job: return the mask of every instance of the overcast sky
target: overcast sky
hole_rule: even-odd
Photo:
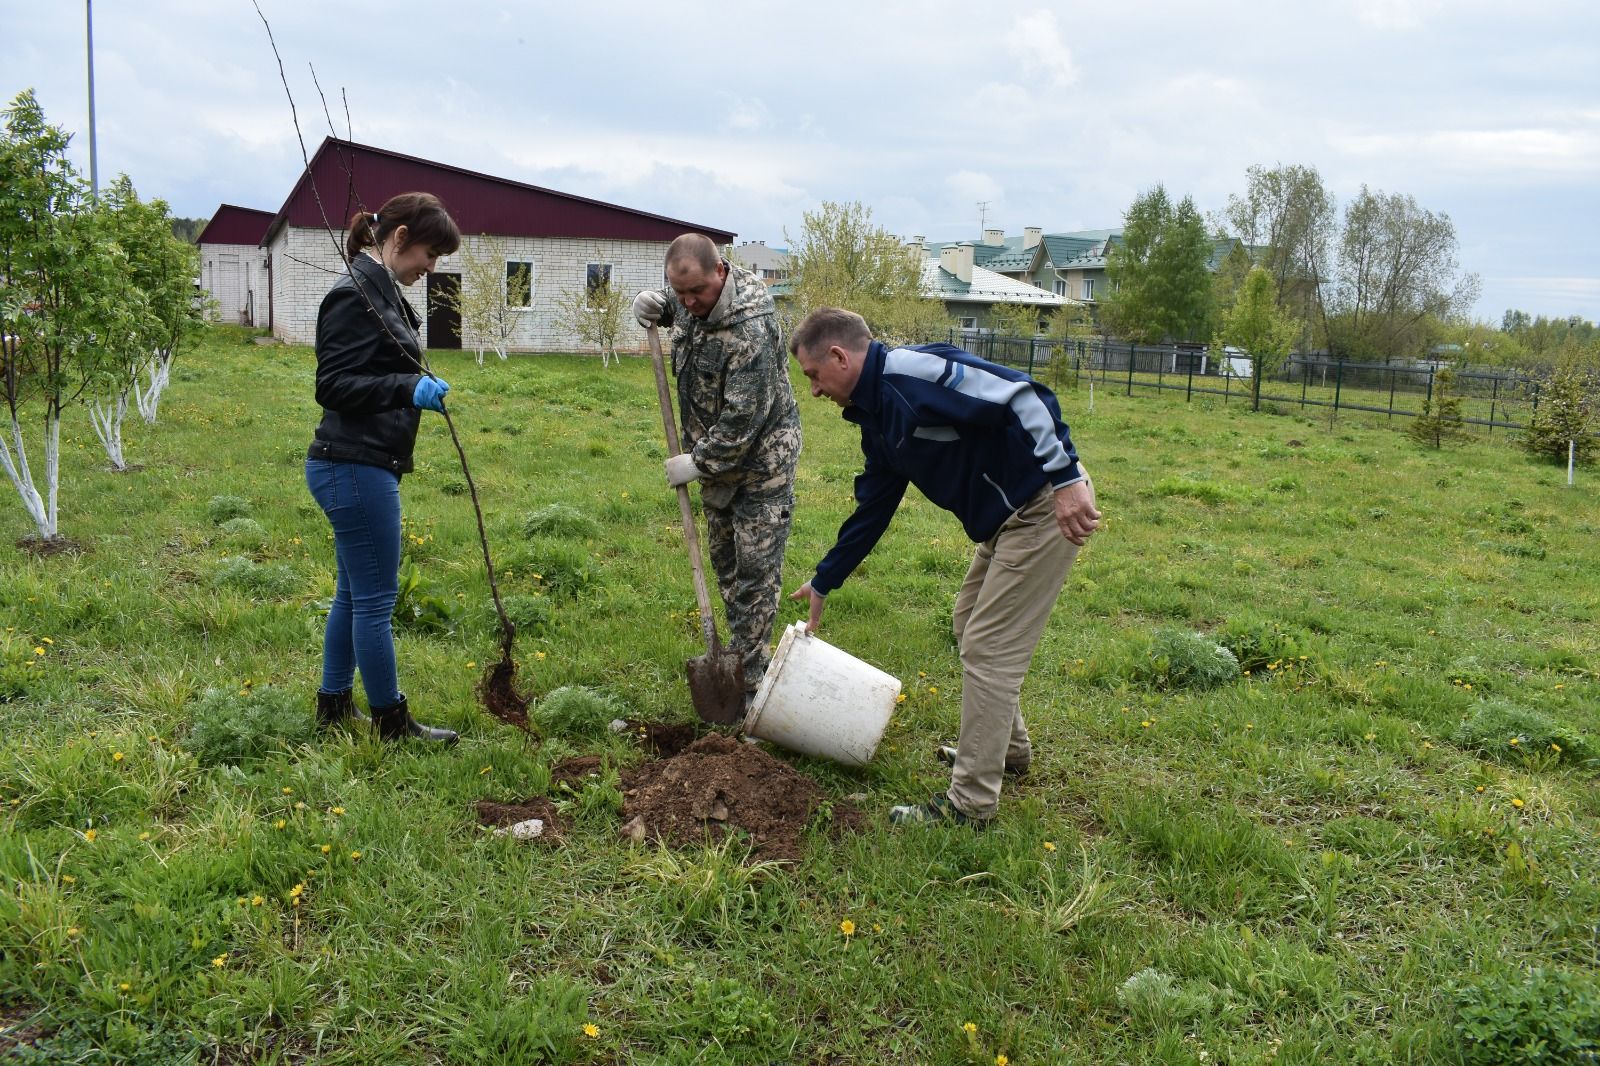
[[[862,200],[889,231],[943,240],[978,236],[981,200],[991,227],[1053,231],[1118,226],[1132,197],[1159,182],[1212,213],[1241,191],[1251,163],[1315,165],[1342,204],[1366,183],[1454,219],[1463,268],[1482,276],[1478,316],[1498,321],[1505,308],[1600,319],[1600,2],[1590,0],[1269,0],[982,4],[943,2],[558,3],[259,0],[275,34],[309,148],[329,130],[309,71],[314,68],[344,134],[344,92],[354,140],[724,229],[779,245],[820,200]],[[143,195],[165,197],[179,216],[208,216],[220,202],[277,210],[302,165],[287,100],[263,24],[249,0],[99,0],[94,4],[99,168],[102,179],[127,171]],[[77,133],[72,152],[88,173],[83,0],[0,0],[0,92],[35,88],[50,120]]]

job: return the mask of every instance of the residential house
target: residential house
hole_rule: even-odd
[[[769,286],[789,278],[791,273],[789,252],[785,249],[768,247],[764,241],[743,242],[731,249],[729,258],[760,278]]]
[[[960,328],[967,331],[990,328],[990,310],[998,305],[1027,304],[1039,308],[1042,316],[1072,301],[1058,294],[977,263],[979,245],[969,242],[942,245],[937,258],[925,257],[922,264],[922,286],[924,295],[942,300],[951,316]]]
[[[527,286],[498,283],[503,297],[517,298],[518,324],[506,347],[526,351],[574,351],[581,343],[557,324],[557,303],[568,294],[601,284],[620,286],[627,292],[664,284],[664,254],[669,243],[684,232],[702,232],[719,245],[732,243],[735,233],[328,136],[302,172],[259,243],[267,250],[270,281],[266,322],[278,338],[294,343],[312,344],[320,299],[343,269],[344,225],[356,209],[375,210],[389,197],[405,191],[427,191],[439,196],[463,233],[462,249],[441,259],[425,282],[401,290],[424,319],[423,342],[429,348],[460,348],[463,341],[460,316],[451,297],[460,292],[464,257],[504,254],[506,277],[528,282]],[[644,333],[627,314],[620,343],[643,344]]]
[[[267,257],[260,244],[274,216],[273,212],[222,204],[217,210],[197,238],[200,260],[199,286],[215,300],[215,316],[220,322],[250,326],[264,326],[267,321]]]

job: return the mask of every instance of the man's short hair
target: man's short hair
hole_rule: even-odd
[[[666,268],[669,272],[679,263],[694,263],[702,273],[709,274],[715,272],[722,259],[715,243],[708,237],[699,233],[689,233],[678,236],[669,246],[665,259]]]
[[[798,358],[802,350],[812,357],[835,344],[852,351],[868,346],[871,340],[871,331],[863,317],[847,309],[832,307],[819,307],[810,312],[793,331],[789,345],[790,352]]]

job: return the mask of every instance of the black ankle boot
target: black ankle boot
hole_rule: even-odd
[[[427,726],[416,722],[409,713],[407,699],[402,695],[399,702],[391,707],[372,707],[373,722],[382,740],[401,740],[409,737],[452,745],[460,739],[455,731]]]
[[[336,693],[328,693],[320,691],[317,694],[317,715],[319,728],[326,729],[342,725],[364,727],[369,725],[369,719],[360,713],[354,704],[352,690]]]

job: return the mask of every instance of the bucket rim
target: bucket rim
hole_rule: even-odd
[[[797,636],[804,633],[804,622],[794,622],[786,628],[764,674],[750,708],[746,714],[742,729],[747,735],[755,735],[750,732],[758,723]]]

